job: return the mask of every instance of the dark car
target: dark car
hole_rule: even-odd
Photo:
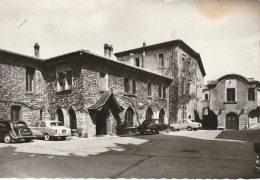
[[[143,122],[137,129],[140,133],[141,134],[143,135],[145,133],[152,133],[152,134],[156,133],[157,134],[161,131],[170,132],[170,128],[168,124],[162,123],[161,123],[159,119],[151,119],[147,120],[143,121]]]
[[[33,139],[33,135],[31,130],[29,129],[24,121],[13,121],[3,120],[5,121],[0,121],[0,141],[7,143],[24,140],[25,142],[29,142],[30,141]]]

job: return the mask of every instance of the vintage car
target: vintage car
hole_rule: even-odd
[[[161,131],[170,132],[170,128],[168,124],[160,123],[160,120],[158,119],[150,119],[148,120],[144,120],[142,124],[139,126],[138,126],[137,130],[142,136],[145,133],[149,133],[154,134],[154,133],[158,134]]]
[[[33,134],[31,130],[29,129],[24,121],[15,121],[1,120],[0,123],[0,141],[7,143],[9,143],[17,141],[21,141],[30,142],[33,138]]]
[[[58,138],[59,138],[65,141],[66,137],[71,136],[71,129],[64,126],[63,125],[60,121],[50,120],[44,120],[42,121],[37,121],[34,126],[30,127],[33,133],[36,138],[43,138],[47,141],[51,139]]]
[[[184,120],[178,122],[174,124],[170,124],[170,127],[173,132],[175,130],[179,131],[181,129],[187,129],[189,131],[195,130],[195,131],[200,128],[202,127],[201,123],[195,122],[195,120],[188,119],[184,119]]]

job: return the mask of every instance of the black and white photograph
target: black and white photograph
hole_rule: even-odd
[[[260,0],[0,0],[0,179],[43,179],[79,179],[194,179],[260,179]]]

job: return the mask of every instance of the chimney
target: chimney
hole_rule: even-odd
[[[146,42],[143,42],[143,47],[145,47],[146,46]]]
[[[109,58],[112,58],[113,54],[113,46],[111,45],[109,45]]]
[[[41,56],[40,55],[40,47],[38,43],[35,43],[34,48],[36,58],[37,57]]]
[[[107,57],[108,57],[109,53],[109,46],[106,42],[106,44],[104,44],[104,56]]]

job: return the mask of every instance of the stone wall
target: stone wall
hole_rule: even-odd
[[[40,119],[40,110],[44,110],[44,80],[41,71],[40,60],[34,60],[30,58],[23,58],[19,56],[15,55],[8,55],[1,52],[0,55],[0,118],[10,120],[11,118],[11,106],[20,106],[20,119],[28,123],[29,125],[35,121]],[[34,81],[35,87],[34,85],[34,90],[30,92],[26,91],[26,67],[30,67],[35,68]],[[44,114],[41,115],[44,116]]]

